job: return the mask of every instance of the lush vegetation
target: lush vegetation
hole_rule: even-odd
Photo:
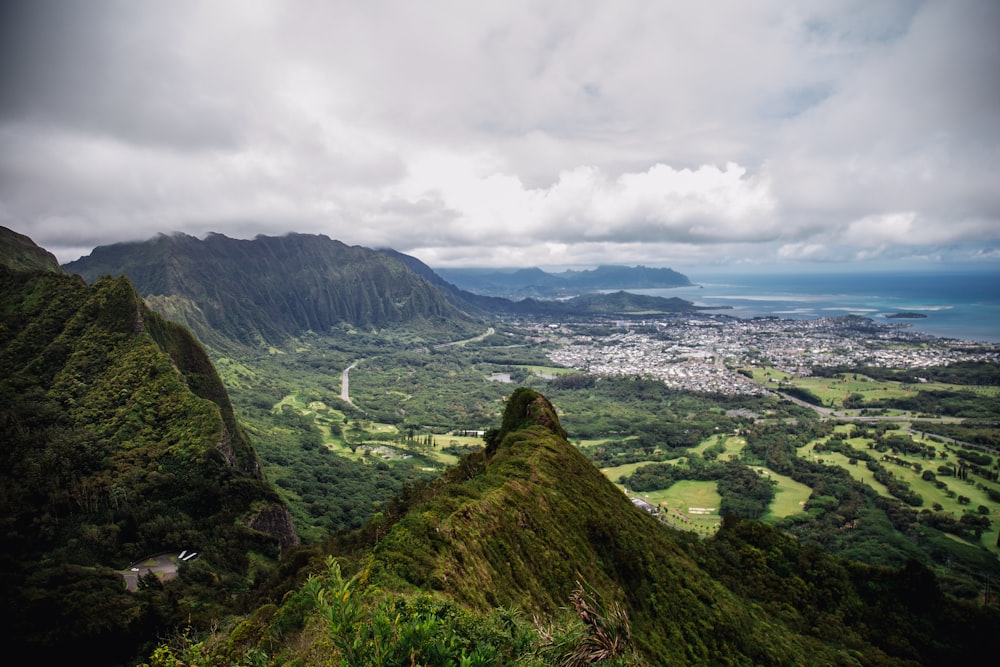
[[[11,543],[3,568],[4,622],[37,650],[115,646],[108,660],[127,660],[138,644],[187,620],[188,632],[157,648],[150,664],[263,664],[275,662],[373,664],[551,664],[602,658],[609,664],[797,664],[806,653],[826,664],[941,664],[970,657],[978,644],[957,639],[997,624],[992,611],[975,611],[954,599],[993,604],[986,587],[1000,572],[1000,470],[996,456],[997,373],[989,363],[907,371],[872,368],[815,369],[809,378],[767,367],[742,370],[841,418],[882,422],[819,421],[817,412],[774,396],[720,396],[669,390],[662,382],[639,378],[598,378],[552,366],[546,353],[561,335],[608,332],[599,318],[566,324],[570,312],[658,312],[675,307],[616,294],[564,305],[514,304],[461,293],[410,258],[295,235],[250,242],[172,237],[101,250],[89,264],[93,286],[58,273],[43,254],[16,242],[10,252],[49,274],[5,273],[0,340],[3,527]],[[133,558],[194,545],[204,553],[168,584],[144,577],[140,591],[125,593],[119,571]],[[654,506],[713,505],[695,534],[664,528],[668,515],[638,511],[611,482],[620,480]],[[196,328],[216,365],[186,330],[150,313],[125,280],[96,276],[129,272],[155,308]],[[307,547],[278,549],[291,542],[286,504]],[[453,311],[504,313],[491,327]],[[340,383],[350,368],[350,398],[343,400]],[[235,601],[257,611],[234,617]],[[289,276],[287,256],[302,270]]]
[[[291,662],[359,665],[380,664],[593,664],[802,664],[804,656],[821,665],[931,665],[970,660],[988,648],[1000,617],[995,609],[957,603],[941,593],[934,573],[911,560],[899,568],[878,568],[835,558],[820,547],[803,545],[762,524],[729,519],[716,537],[704,541],[660,525],[652,516],[636,508],[567,441],[553,406],[533,390],[517,389],[508,400],[500,428],[491,431],[486,447],[428,486],[411,489],[407,496],[361,531],[340,537],[315,552],[307,581],[273,586],[273,603],[196,644],[187,639],[160,648],[153,666],[181,656],[191,664]]]
[[[237,424],[226,394],[203,349],[189,333],[148,310],[126,279],[102,279],[90,288],[79,278],[57,273],[12,272],[0,266],[0,487],[3,491],[0,518],[4,539],[0,586],[0,613],[12,646],[30,650],[41,659],[74,650],[105,655],[109,662],[133,657],[138,648],[186,617],[199,628],[231,606],[232,595],[253,585],[296,536],[277,496],[261,477],[256,456]],[[126,592],[120,572],[131,562],[168,549],[194,549],[206,555],[182,567],[178,583],[166,588],[152,578],[138,594]]]
[[[351,247],[323,236],[292,234],[281,237],[260,237],[246,241],[213,234],[203,240],[180,234],[162,235],[150,241],[99,247],[90,255],[67,265],[67,269],[93,281],[101,276],[125,274],[158,311],[190,327],[203,341],[223,348],[235,342],[246,345],[282,345],[292,337],[310,331],[322,332],[342,323],[365,328],[418,320],[431,320],[439,327],[461,329],[470,325],[469,319],[447,302],[441,293],[425,280],[413,274],[402,262],[386,254],[355,246]]]

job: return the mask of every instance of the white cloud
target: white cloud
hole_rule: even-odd
[[[68,259],[81,247],[174,230],[248,237],[258,233],[321,232],[349,243],[392,246],[455,265],[509,260],[681,262],[844,261],[863,257],[945,256],[992,260],[979,249],[1000,245],[1000,88],[994,84],[1000,65],[1000,4],[986,0],[787,3],[781,0],[713,3],[535,1],[321,3],[229,2],[9,4],[0,27],[0,220]]]

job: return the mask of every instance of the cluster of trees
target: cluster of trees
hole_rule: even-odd
[[[995,421],[979,421],[966,419],[961,422],[937,422],[917,421],[913,422],[912,427],[915,431],[953,439],[969,443],[991,447],[995,449],[1000,449],[1000,432]]]
[[[939,664],[972,659],[988,647],[998,620],[995,609],[957,604],[942,593],[935,573],[911,559],[894,568],[879,568],[833,557],[827,549],[792,539],[761,523],[727,519],[717,536],[704,540],[658,526],[653,518],[631,506],[563,437],[553,410],[534,395],[520,391],[514,394],[502,429],[492,432],[489,448],[470,457],[467,470],[452,470],[361,530],[366,539],[340,536],[326,547],[338,556],[336,563],[316,552],[308,582],[275,590],[274,602],[203,643],[161,646],[150,665],[267,662],[307,662],[316,655],[353,664],[418,661],[422,664],[516,665],[589,664],[600,655],[616,664],[710,664],[721,660],[751,664],[847,664],[861,655],[874,665]],[[531,615],[537,619],[530,627],[522,619]]]
[[[940,518],[942,513],[928,509],[915,511],[917,493],[890,475],[875,457],[875,443],[867,451],[851,446],[840,433],[832,433],[833,424],[760,423],[744,430],[747,441],[743,456],[769,462],[769,467],[811,487],[813,491],[803,514],[789,516],[777,524],[807,544],[815,544],[829,551],[872,564],[900,566],[910,558],[916,558],[938,569],[944,575],[941,580],[950,593],[962,597],[973,597],[981,592],[977,584],[978,571],[997,571],[995,558],[982,547],[966,546],[942,536],[946,529],[974,541],[985,528],[978,510],[968,513],[969,518],[952,520]],[[836,451],[873,468],[873,478],[881,478],[899,497],[887,498],[879,495],[868,486],[853,479],[846,469],[795,456],[794,450],[815,440],[814,452]],[[885,425],[871,426],[856,425],[853,437],[884,438],[889,430]],[[955,468],[941,466],[938,474],[954,474]]]

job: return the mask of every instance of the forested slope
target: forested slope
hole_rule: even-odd
[[[276,559],[281,548],[297,541],[287,510],[260,474],[256,455],[235,420],[228,396],[203,349],[188,331],[150,311],[126,278],[105,278],[88,287],[81,278],[51,271],[15,271],[0,265],[0,529],[4,543],[0,555],[0,622],[12,648],[30,649],[37,659],[68,652],[105,656],[106,665],[133,655],[141,644],[173,629],[182,618],[198,625],[229,604],[233,593],[247,586],[267,562]],[[180,580],[167,591],[155,585],[137,593],[126,592],[119,571],[134,561],[162,551],[196,550],[202,556],[181,568]]]
[[[460,328],[471,323],[468,317],[449,303],[437,289],[393,256],[357,246],[349,246],[321,235],[291,234],[280,237],[260,236],[252,240],[239,240],[212,233],[203,240],[185,235],[161,235],[149,241],[98,247],[88,256],[66,265],[66,269],[92,282],[103,275],[126,275],[154,309],[190,327],[207,344],[223,346],[227,340],[252,345],[278,345],[305,331],[325,332],[340,324],[366,328],[416,322]]]
[[[299,588],[274,587],[275,604],[265,605],[230,632],[221,632],[200,644],[161,648],[164,656],[177,649],[196,665],[253,655],[280,663],[323,664],[343,658],[350,664],[454,664],[486,665],[613,664],[654,665],[952,665],[985,653],[1000,622],[996,610],[958,603],[941,594],[932,572],[913,562],[901,569],[877,568],[839,559],[799,543],[758,522],[728,520],[717,536],[704,540],[666,527],[636,507],[567,441],[552,405],[538,393],[522,387],[509,396],[501,428],[490,433],[486,450],[469,456],[446,475],[388,508],[362,531],[333,539],[313,562],[297,574],[313,573]]]

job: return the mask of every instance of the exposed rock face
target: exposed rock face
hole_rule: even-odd
[[[277,504],[270,504],[259,510],[249,523],[249,527],[277,538],[282,549],[299,544],[300,540],[295,530],[291,515],[285,506]]]

